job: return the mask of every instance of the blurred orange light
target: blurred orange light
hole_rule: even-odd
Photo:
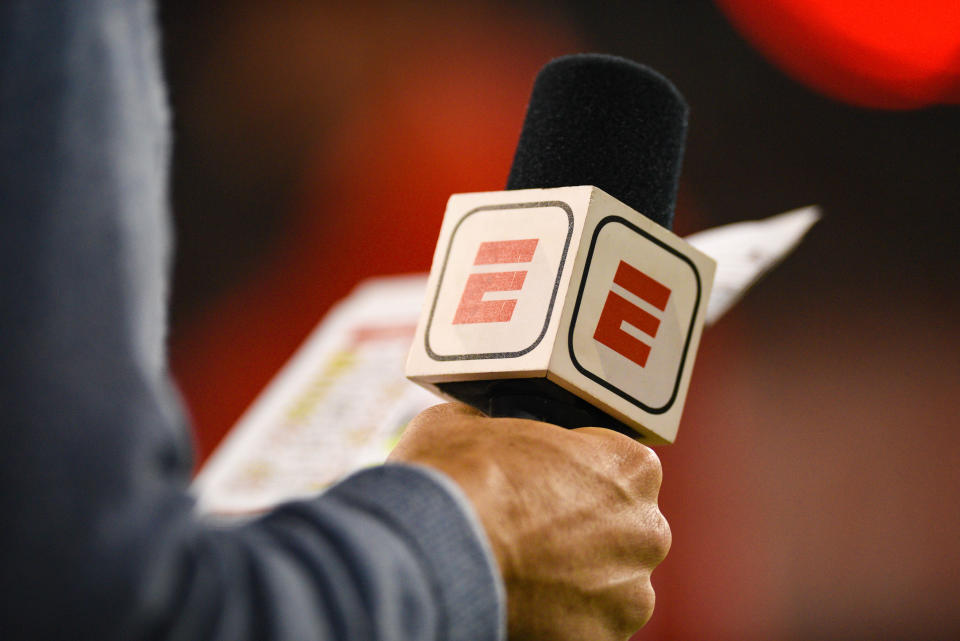
[[[718,4],[743,36],[779,67],[797,80],[833,98],[859,106],[894,109],[908,109],[943,103],[960,103],[960,3],[956,0],[766,0],[716,0]]]

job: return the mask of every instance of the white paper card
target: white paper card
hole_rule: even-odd
[[[821,216],[818,206],[809,206],[779,214],[763,220],[734,223],[702,231],[689,236],[685,240],[716,260],[717,264],[712,294],[707,309],[706,324],[711,325],[727,312],[760,278],[774,267],[792,251]]]
[[[229,433],[196,478],[193,487],[200,511],[222,515],[254,514],[285,500],[313,495],[355,470],[383,461],[411,417],[439,400],[403,376],[404,363],[424,301],[427,275],[380,278],[365,282],[326,316],[297,352]],[[732,224],[691,235],[685,240],[717,261],[717,269],[705,323],[711,324],[727,312],[758,279],[792,251],[820,215],[817,207],[807,207],[763,220]]]

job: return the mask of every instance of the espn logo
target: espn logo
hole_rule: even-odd
[[[489,292],[519,291],[525,282],[527,270],[480,273],[470,274],[452,322],[456,324],[510,322],[517,303],[517,299],[484,300],[484,296]],[[476,266],[498,264],[519,264],[532,262],[539,239],[530,239],[482,242],[472,265]]]
[[[623,325],[628,325],[646,334],[652,338],[656,338],[662,319],[646,311],[610,289],[593,337],[597,341],[629,359],[641,367],[645,367],[651,350],[650,345],[624,330]],[[621,260],[614,277],[613,283],[661,312],[665,311],[671,292],[666,286]]]
[[[573,212],[565,202],[549,201],[480,206],[467,211],[451,229],[424,334],[424,351],[434,362],[518,358],[533,351],[545,337],[555,309],[561,275],[573,234]]]
[[[578,295],[570,325],[568,346],[572,364],[579,373],[647,413],[667,413],[679,396],[687,367],[687,357],[699,314],[702,288],[698,269],[691,259],[641,227],[620,216],[608,216],[599,221],[593,232]]]

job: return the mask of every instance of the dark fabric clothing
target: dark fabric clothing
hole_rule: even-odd
[[[184,421],[166,373],[164,342],[168,252],[167,185],[169,128],[153,8],[146,0],[3,0],[0,9],[0,397],[0,639],[194,639],[212,641],[339,639],[468,640],[499,639],[504,635],[503,589],[481,527],[459,489],[439,473],[413,466],[385,466],[358,473],[316,499],[287,504],[254,521],[230,527],[199,518],[189,493],[190,448]]]

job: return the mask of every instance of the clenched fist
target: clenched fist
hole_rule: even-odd
[[[500,567],[507,593],[508,629],[510,640],[568,640],[622,641],[647,622],[655,605],[650,573],[665,556],[672,541],[669,528],[657,505],[662,469],[653,451],[618,433],[599,428],[566,429],[532,420],[486,417],[467,405],[451,404],[430,408],[413,420],[389,460],[429,465],[451,477],[466,493],[485,528]]]

